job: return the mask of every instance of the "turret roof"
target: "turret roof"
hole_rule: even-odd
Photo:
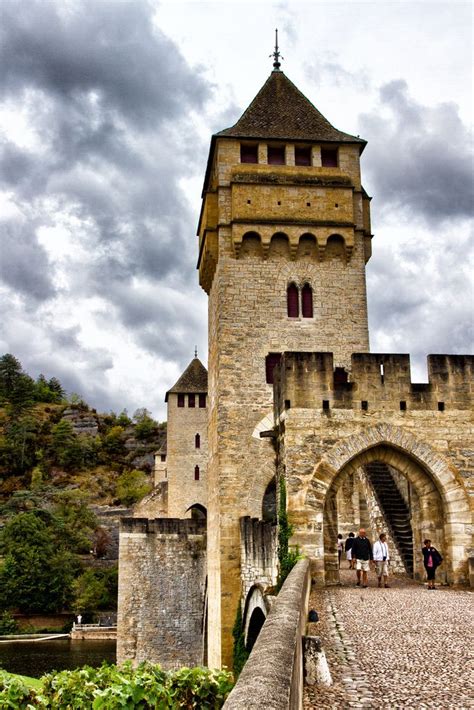
[[[281,139],[338,142],[360,143],[362,149],[367,142],[362,139],[338,130],[332,126],[329,122],[292,82],[282,71],[274,70],[249,106],[234,126],[223,130],[215,135],[219,137]]]
[[[208,371],[196,356],[190,363],[173,387],[170,388],[166,394],[165,401],[168,401],[168,393],[207,393],[208,383]]]

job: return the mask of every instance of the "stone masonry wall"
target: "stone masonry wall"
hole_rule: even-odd
[[[246,600],[250,589],[256,584],[260,585],[263,589],[274,586],[277,580],[278,569],[277,548],[277,528],[274,524],[248,517],[240,518],[240,529],[241,541],[240,545],[241,555],[242,603]]]
[[[464,583],[468,577],[468,560],[472,547],[472,504],[474,489],[473,358],[469,356],[432,356],[428,358],[429,383],[421,385],[410,383],[409,357],[404,355],[353,354],[350,381],[347,385],[335,386],[332,354],[328,353],[285,353],[275,384],[275,415],[280,429],[279,452],[279,468],[287,476],[290,519],[296,530],[294,542],[316,560],[314,574],[324,576],[324,543],[322,533],[325,499],[337,478],[356,472],[360,466],[378,460],[394,468],[408,480],[418,528],[415,532],[415,569],[422,570],[419,539],[426,535],[442,550],[449,582]]]
[[[170,669],[184,665],[193,666],[203,664],[203,631],[206,571],[206,546],[205,521],[168,519],[151,520],[134,518],[122,519],[120,535],[117,655],[118,664],[130,659],[134,665],[146,660]]]

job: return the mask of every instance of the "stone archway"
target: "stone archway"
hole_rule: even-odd
[[[252,587],[248,592],[244,607],[243,622],[244,637],[247,650],[251,650],[262,627],[268,613],[268,609],[262,586],[257,584]]]
[[[331,549],[334,523],[334,502],[333,498],[340,482],[345,475],[357,472],[359,467],[374,461],[380,461],[393,467],[408,479],[416,491],[419,503],[416,544],[420,542],[421,530],[431,537],[440,539],[443,548],[448,582],[463,583],[468,580],[467,559],[468,549],[471,543],[471,514],[467,494],[456,470],[427,444],[418,440],[409,432],[391,425],[380,425],[366,430],[362,433],[340,440],[324,453],[314,470],[304,493],[304,512],[299,510],[299,517],[304,523],[304,531],[297,524],[294,539],[307,554],[315,559],[314,572],[323,581],[330,572],[334,557],[334,549]],[[306,531],[311,528],[315,531],[312,542],[308,544],[308,536]]]

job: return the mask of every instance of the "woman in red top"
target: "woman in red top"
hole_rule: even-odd
[[[424,559],[423,561],[427,573],[428,585],[429,590],[435,590],[435,576],[436,568],[442,563],[442,557],[435,547],[431,546],[431,540],[427,539],[424,542],[424,546],[422,549]]]

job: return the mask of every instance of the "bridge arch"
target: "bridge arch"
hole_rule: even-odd
[[[191,518],[194,519],[203,519],[203,520],[207,519],[207,511],[206,507],[196,502],[187,508],[186,513],[191,513]]]
[[[405,477],[415,491],[414,530],[414,542],[415,552],[419,550],[424,535],[431,538],[443,549],[445,561],[443,566],[449,582],[465,581],[467,577],[467,555],[471,540],[471,515],[468,496],[458,472],[426,443],[420,441],[407,431],[395,426],[384,424],[369,428],[361,433],[341,440],[327,450],[315,468],[305,492],[305,503],[307,523],[320,530],[319,544],[307,551],[320,559],[319,567],[327,581],[334,581],[338,578],[335,545],[337,530],[337,509],[335,498],[343,479],[349,474],[356,475],[361,468],[375,462],[379,462],[393,468]],[[418,573],[423,572],[418,559]]]
[[[268,614],[268,610],[262,585],[256,584],[248,592],[244,607],[243,624],[245,644],[248,651],[251,651],[255,642]]]

